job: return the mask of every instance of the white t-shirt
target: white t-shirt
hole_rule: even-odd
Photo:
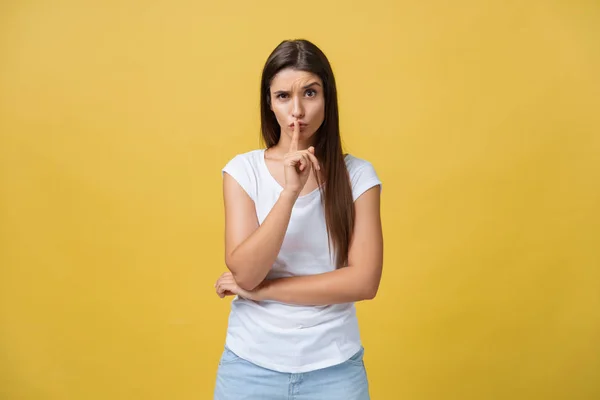
[[[354,303],[339,304],[323,306],[300,306],[271,301],[254,302],[236,296],[231,305],[226,341],[226,346],[240,357],[262,367],[277,371],[291,373],[302,373],[338,364],[347,360],[362,347]],[[316,188],[313,192],[299,197],[293,207],[287,231],[279,253],[266,279],[317,274],[335,270],[335,263],[329,252],[327,231],[320,190]],[[264,157],[264,148],[235,156],[222,170],[235,179],[254,202],[259,223],[263,222],[278,199],[283,189],[268,170]],[[368,189],[381,183],[371,163],[347,154],[345,160],[351,182],[354,201]]]

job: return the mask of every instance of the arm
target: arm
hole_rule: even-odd
[[[355,201],[355,221],[353,238],[350,244],[348,266],[334,271],[315,275],[285,278],[264,281],[250,296],[256,300],[272,300],[290,304],[305,305],[325,305],[373,299],[377,293],[382,273],[383,255],[383,239],[380,212],[380,191],[378,185],[368,190]]]
[[[249,291],[254,289],[264,280],[276,259],[282,245],[289,223],[293,207],[306,182],[312,170],[320,168],[312,146],[305,150],[298,151],[300,126],[296,120],[288,154],[284,156],[283,164],[285,175],[285,188],[280,194],[279,198],[263,222],[259,225],[256,215],[255,206],[252,200],[237,182],[229,174],[224,174],[225,230],[225,262],[235,281],[241,289]]]
[[[289,222],[293,206],[297,196],[293,193],[284,190],[263,223],[259,226],[253,201],[241,187],[232,177],[225,173],[223,182],[225,213],[225,263],[239,286],[245,290],[252,290],[266,277],[280,250]]]

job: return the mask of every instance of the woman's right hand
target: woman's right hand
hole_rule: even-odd
[[[296,196],[299,196],[307,181],[313,168],[320,171],[320,165],[314,153],[314,147],[310,147],[306,150],[298,151],[299,133],[299,124],[297,120],[294,123],[294,129],[288,153],[284,157],[285,186],[284,190],[291,192]]]

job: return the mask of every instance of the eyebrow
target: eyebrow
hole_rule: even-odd
[[[316,81],[302,87],[302,89],[307,89],[311,87],[316,85],[321,87],[321,85],[317,82]],[[288,91],[284,90],[279,90],[273,93],[276,95],[279,94],[288,93]]]
[[[310,87],[315,85],[320,86],[321,86],[318,82],[314,81],[316,82],[313,82],[303,87],[303,89],[305,89],[310,88]]]

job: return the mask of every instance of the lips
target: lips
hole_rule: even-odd
[[[299,124],[300,129],[301,128],[302,128],[308,125],[308,124],[301,122]],[[292,123],[288,125],[289,127],[293,129],[294,127],[294,123]]]

